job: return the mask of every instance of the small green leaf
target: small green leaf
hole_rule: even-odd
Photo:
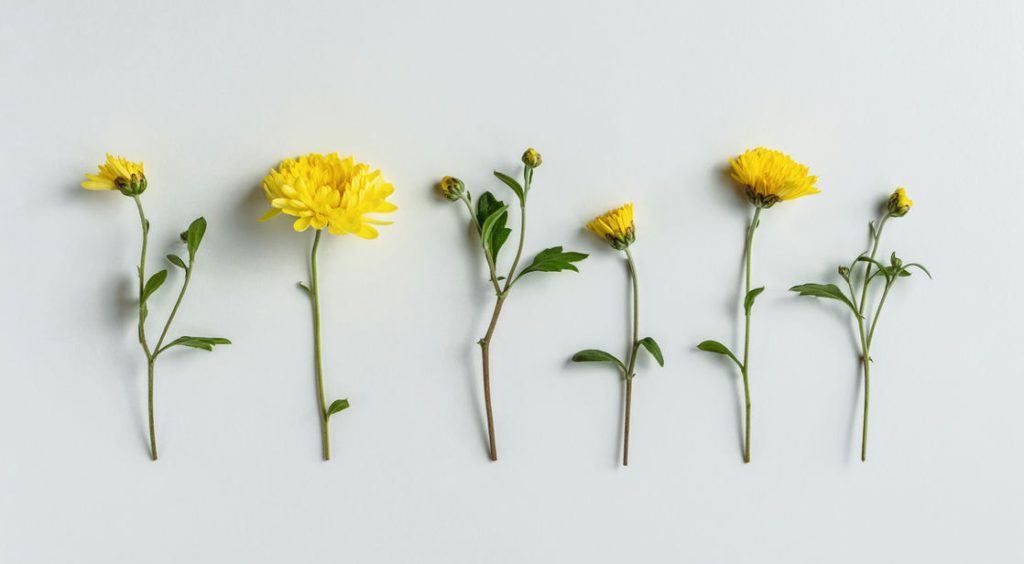
[[[906,272],[907,276],[910,273],[906,271],[911,267],[915,267],[919,269],[927,275],[932,280],[932,276],[928,270],[922,265],[918,263],[911,263],[904,266],[901,272]]]
[[[626,369],[624,363],[610,353],[596,349],[585,349],[574,354],[571,360],[575,362],[609,362],[617,365],[624,374]]]
[[[749,315],[753,306],[757,296],[764,291],[764,287],[761,287],[750,290],[746,295],[744,301],[744,305],[745,313]]]
[[[300,281],[301,282],[297,282],[297,286],[302,290],[308,294],[312,294],[310,289],[304,282]]]
[[[571,263],[584,260],[589,255],[581,253],[564,251],[561,246],[546,249],[537,254],[530,265],[523,269],[516,278],[517,279],[530,272],[556,272],[564,270],[570,270],[578,273],[578,268]]]
[[[139,301],[145,303],[150,296],[159,289],[166,279],[167,275],[167,270],[161,270],[152,276],[146,283]]]
[[[176,255],[172,254],[168,254],[170,255],[166,255],[166,259],[174,265],[182,269],[187,269],[187,267],[182,259]]]
[[[338,399],[331,403],[327,410],[326,417],[328,418],[334,414],[344,410],[350,407],[350,402],[346,399]]]
[[[650,337],[646,337],[639,342],[654,358],[660,366],[664,367],[664,360],[662,352],[656,341]]]
[[[231,344],[230,340],[224,338],[206,337],[183,336],[176,339],[161,349],[164,350],[176,346],[184,346],[211,351],[215,345],[224,345]]]
[[[513,178],[498,171],[493,171],[493,174],[515,192],[521,202],[524,200],[524,191],[521,185]]]
[[[199,217],[190,225],[186,233],[186,242],[190,258],[194,258],[205,233],[207,225],[205,218]]]
[[[857,312],[852,303],[842,291],[838,287],[833,284],[812,284],[805,284],[792,287],[790,291],[798,292],[802,296],[808,296],[833,299],[845,303],[856,316]]]
[[[707,340],[698,344],[697,349],[704,351],[724,355],[730,357],[742,370],[742,365],[735,355],[724,345],[719,342],[712,340]]]
[[[494,197],[492,193],[488,192],[484,192],[477,201],[476,216],[477,222],[481,228],[486,219],[499,209],[506,206],[503,202]]]
[[[497,253],[507,237],[510,230],[504,226],[506,222],[507,210],[507,206],[503,205],[486,218],[482,225],[481,234],[481,239],[485,253],[493,260],[496,259]]]

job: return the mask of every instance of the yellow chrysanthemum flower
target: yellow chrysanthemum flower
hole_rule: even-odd
[[[80,184],[82,188],[90,190],[118,190],[127,195],[137,195],[142,193],[147,185],[144,173],[144,164],[132,162],[120,156],[114,156],[108,153],[105,163],[98,165],[98,174],[85,174],[88,180]]]
[[[276,170],[272,170],[264,179],[262,184],[266,198],[272,207],[259,220],[266,220],[282,212],[298,218],[292,226],[297,231],[303,231],[311,226],[318,230],[326,228],[334,235],[352,234],[365,239],[375,239],[379,232],[370,225],[387,225],[392,223],[366,217],[369,213],[390,213],[398,208],[385,200],[394,190],[394,186],[384,180],[379,170],[371,171],[369,165],[355,162],[351,156],[344,159],[339,158],[336,152],[326,155],[312,154],[282,161]]]
[[[597,217],[586,225],[587,230],[604,239],[612,246],[618,250],[624,250],[635,241],[634,209],[632,203],[627,203],[619,208],[609,211]]]
[[[890,197],[888,203],[889,214],[894,217],[901,217],[907,214],[913,205],[913,201],[907,197],[904,187],[898,187]]]
[[[779,151],[758,147],[730,160],[732,179],[747,187],[747,196],[754,205],[767,208],[778,202],[818,193],[819,191],[814,185],[817,180],[817,176],[810,176],[808,167],[798,163],[787,155]]]

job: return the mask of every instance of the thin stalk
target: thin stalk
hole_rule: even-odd
[[[751,404],[749,384],[749,360],[751,313],[750,308],[745,308],[745,327],[743,360],[741,370],[744,385],[745,405],[745,429],[743,459],[745,463],[750,463],[751,423]],[[762,208],[757,205],[747,232],[745,252],[745,287],[744,300],[751,290],[751,259],[754,234],[758,226],[759,218]]]
[[[632,282],[633,298],[632,335],[632,341],[628,366],[625,376],[625,404],[623,446],[623,466],[628,466],[629,444],[631,411],[632,387],[639,347],[639,294],[638,277],[633,256],[627,246],[625,252]]]
[[[867,302],[869,283],[871,279],[873,263],[866,261],[860,301],[857,307],[857,321],[862,350],[862,357],[864,388],[864,402],[862,428],[862,439],[861,458],[862,462],[866,461],[870,389],[870,346],[876,322],[890,287],[888,282],[873,319],[870,325],[870,330],[866,330],[864,315]],[[870,258],[875,259],[884,227],[890,216],[887,212],[872,233],[873,239]],[[853,295],[851,285],[851,297]]]
[[[489,363],[490,357],[489,348],[503,304],[506,298],[506,294],[499,294],[496,300],[492,316],[486,334],[479,342],[482,354],[483,383],[489,443],[489,456],[492,461],[497,461],[497,453],[493,411],[491,396]]]
[[[192,264],[191,260],[188,267],[185,271],[185,277],[182,286],[175,303],[162,331],[154,350],[154,357],[160,354],[163,350],[162,346],[170,327],[180,307],[189,284],[192,273]]]
[[[142,232],[142,241],[138,271],[139,284],[138,289],[139,295],[138,318],[138,337],[147,361],[148,375],[148,424],[150,441],[151,461],[158,460],[156,441],[154,406],[154,372],[155,356],[151,351],[148,345],[145,333],[145,322],[147,307],[142,299],[145,286],[145,269],[148,241],[149,223],[144,213],[141,201],[138,195],[132,195],[137,208]]]
[[[315,370],[320,416],[320,421],[322,436],[322,448],[324,461],[330,460],[331,453],[327,409],[323,378],[323,366],[321,350],[321,328],[317,263],[317,253],[323,230],[317,229],[310,257],[311,273],[310,293],[313,309],[313,321],[315,356]]]

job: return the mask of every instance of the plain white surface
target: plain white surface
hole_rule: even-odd
[[[0,19],[0,148],[4,169],[2,388],[0,392],[0,561],[14,563],[111,562],[1018,562],[1022,560],[1020,368],[1020,166],[1024,153],[1024,12],[1019,2],[888,2],[485,3],[479,2],[174,2],[161,7],[102,2],[5,3]],[[311,233],[296,235],[283,218],[263,225],[258,181],[281,158],[314,151],[349,153],[380,168],[397,186],[395,223],[376,241],[329,237],[321,251],[329,396],[350,398],[353,406],[333,422],[335,461],[319,461],[309,305],[294,283],[304,279]],[[485,458],[476,340],[483,333],[492,298],[462,210],[437,198],[432,185],[444,173],[461,176],[475,193],[502,189],[489,171],[519,172],[519,153],[532,144],[545,156],[531,196],[527,251],[560,243],[591,254],[579,274],[539,275],[523,281],[508,303],[492,347],[500,463]],[[107,150],[146,161],[154,269],[190,220],[203,213],[211,226],[175,333],[224,335],[237,344],[216,351],[167,354],[158,365],[159,464],[145,456],[144,364],[133,335],[132,278],[140,234],[130,199],[76,188]],[[748,210],[723,172],[728,156],[761,144],[786,150],[821,176],[822,193],[766,211],[756,244],[754,281],[768,288],[757,303],[752,356],[753,464],[740,464],[739,390],[734,369],[693,347],[705,337],[738,343],[741,246]],[[836,306],[787,293],[793,283],[833,280],[834,267],[862,250],[875,205],[900,183],[918,204],[887,229],[882,247],[931,267],[935,281],[916,276],[897,287],[876,339],[869,463],[858,462],[860,381],[850,321]],[[621,388],[613,372],[600,366],[568,366],[570,353],[591,346],[621,351],[627,338],[626,273],[618,256],[581,229],[591,216],[628,200],[636,202],[643,333],[659,339],[668,361],[664,370],[644,361],[635,389],[631,468],[618,468]],[[154,319],[171,304],[166,290],[154,302]]]

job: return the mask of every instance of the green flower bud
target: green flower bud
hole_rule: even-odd
[[[888,210],[891,217],[901,217],[907,214],[913,205],[913,201],[908,198],[905,191],[901,186],[893,192],[888,201]]]
[[[439,189],[441,193],[446,199],[454,201],[462,198],[465,192],[465,187],[463,182],[457,178],[449,176],[445,176],[440,180]]]
[[[529,148],[522,154],[522,161],[525,166],[532,168],[538,168],[543,162],[540,154],[534,148]]]
[[[849,280],[850,274],[850,270],[848,267],[844,266],[839,266],[838,269],[838,274],[845,280]]]
[[[130,178],[119,177],[115,180],[115,184],[121,193],[126,196],[134,196],[141,195],[146,189],[148,184],[145,176],[140,173],[132,173]]]

